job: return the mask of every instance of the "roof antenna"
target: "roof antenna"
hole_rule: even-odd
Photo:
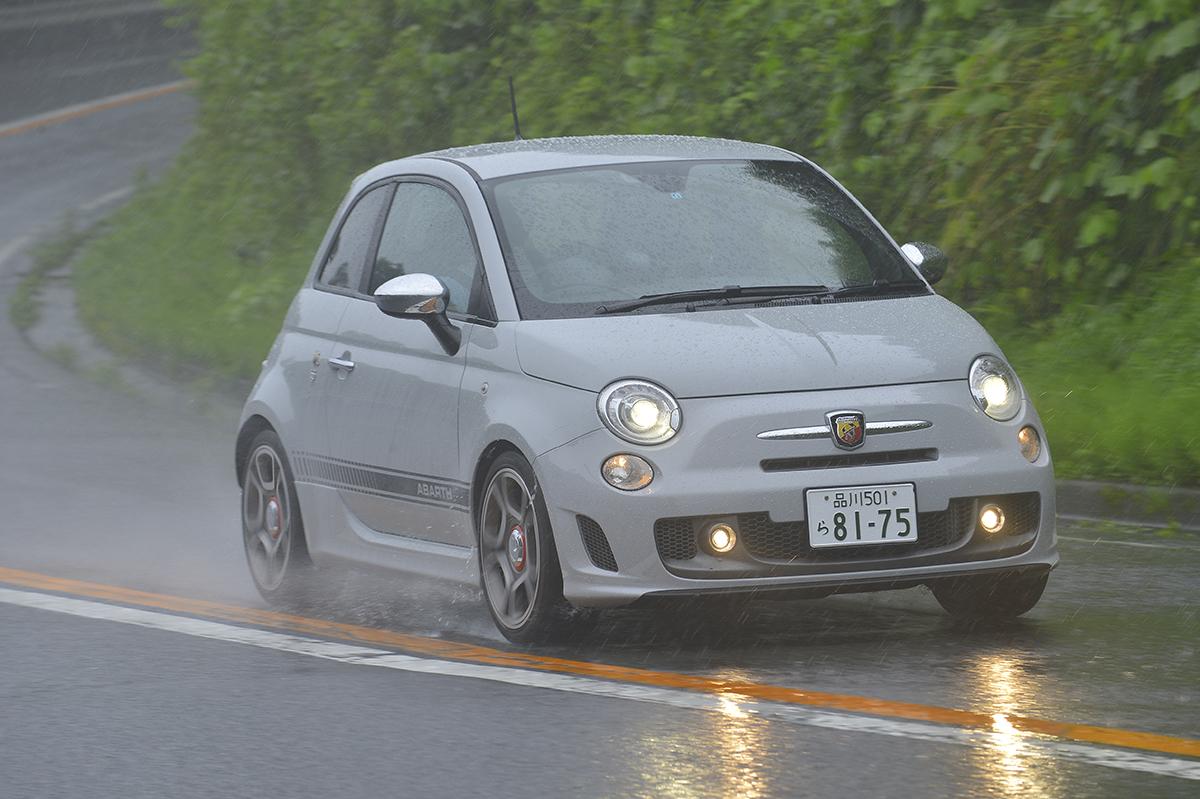
[[[521,134],[519,123],[513,78],[509,75],[508,82],[510,93],[510,100],[515,136],[515,140],[519,141],[523,138]]]

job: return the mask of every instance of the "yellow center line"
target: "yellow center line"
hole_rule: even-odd
[[[194,82],[188,80],[182,80],[172,83],[134,91],[62,109],[14,123],[0,126],[0,138],[21,134],[43,127],[61,123],[88,116],[99,112],[129,105],[191,88]]]
[[[994,714],[876,698],[806,690],[773,685],[535,655],[259,609],[248,608],[217,602],[166,595],[0,567],[0,582],[33,589],[88,597],[117,603],[342,640],[388,647],[415,655],[583,676],[618,682],[670,688],[871,715],[886,718],[923,721],[985,731],[996,731],[998,723]],[[1004,715],[1004,727],[1078,742],[1115,746],[1190,757],[1200,757],[1200,740],[1117,728],[1054,721],[1031,717]]]

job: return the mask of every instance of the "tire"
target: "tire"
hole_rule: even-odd
[[[1035,574],[1009,573],[993,576],[977,576],[954,578],[936,582],[931,585],[934,596],[942,607],[952,616],[960,619],[998,621],[1017,618],[1032,609],[1040,600],[1048,581],[1048,571]]]
[[[488,470],[476,519],[480,582],[488,610],[498,629],[508,640],[522,644],[546,642],[557,638],[571,627],[572,606],[562,597],[562,577],[548,512],[532,467],[518,453],[506,452],[495,459]]]
[[[294,609],[325,601],[331,596],[328,587],[319,581],[316,569],[308,553],[299,503],[295,492],[293,474],[282,442],[273,430],[263,430],[252,440],[243,469],[241,512],[244,549],[250,573],[259,594],[273,606]]]

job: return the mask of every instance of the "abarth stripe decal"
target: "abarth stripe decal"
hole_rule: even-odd
[[[332,463],[371,470],[389,474],[398,475],[424,480],[465,487],[469,487],[469,483],[445,477],[396,469],[362,462],[322,455],[304,451],[297,453],[306,457],[314,458]]]
[[[424,506],[449,509],[464,513],[468,513],[468,508],[463,506],[433,501],[426,501],[417,497],[374,491],[355,486],[315,478],[309,479],[301,479],[297,477],[297,484],[311,485],[347,491],[358,494]],[[383,530],[375,530],[374,532],[389,535],[401,535]]]
[[[291,456],[297,481],[336,488],[391,499],[464,511],[469,511],[469,487],[463,483],[452,482],[442,478],[409,474],[325,457],[299,451]]]

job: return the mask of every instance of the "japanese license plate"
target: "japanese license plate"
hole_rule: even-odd
[[[805,495],[810,546],[814,548],[889,543],[903,543],[915,541],[918,537],[915,489],[914,483],[810,489]]]

